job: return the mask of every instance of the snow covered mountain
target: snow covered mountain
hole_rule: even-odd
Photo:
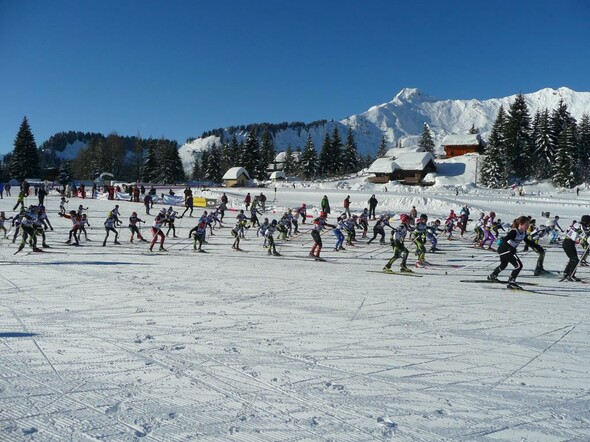
[[[359,153],[375,155],[383,135],[391,148],[400,140],[403,146],[411,146],[416,144],[425,122],[429,125],[435,137],[435,141],[438,147],[447,134],[466,134],[473,125],[479,130],[485,140],[488,136],[500,106],[507,108],[514,102],[516,95],[501,98],[484,100],[442,100],[426,95],[414,88],[404,88],[389,102],[374,106],[365,112],[337,121],[330,121],[320,125],[314,125],[309,129],[285,129],[275,133],[274,140],[277,151],[286,150],[288,146],[303,148],[310,133],[317,149],[320,148],[327,131],[331,133],[336,125],[344,140],[349,127],[353,129]],[[559,101],[563,100],[573,117],[579,120],[584,113],[590,113],[590,92],[577,92],[565,87],[557,89],[546,88],[536,92],[524,95],[532,118],[537,111],[546,108],[550,110],[557,108]],[[219,144],[221,140],[219,136],[208,136],[183,145],[179,150],[185,169],[190,170],[193,163],[194,154],[209,148],[214,142]],[[236,132],[238,140],[245,140],[246,132]],[[223,135],[229,137],[233,135],[226,129]]]

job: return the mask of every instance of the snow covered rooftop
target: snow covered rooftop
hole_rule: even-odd
[[[481,145],[481,138],[479,134],[461,134],[463,135],[456,134],[446,135],[442,143],[442,146],[466,146]]]
[[[231,168],[226,172],[222,178],[224,180],[229,180],[236,179],[242,175],[242,173],[246,175],[249,180],[251,178],[245,168],[241,167],[234,167],[232,168]]]
[[[287,178],[284,172],[282,171],[275,171],[271,173],[270,178],[272,180],[281,179],[285,179]]]
[[[374,173],[389,174],[394,172],[394,171],[399,169],[399,166],[391,159],[393,158],[384,157],[376,160],[372,163],[368,170],[369,173]]]
[[[434,156],[428,152],[400,152],[398,148],[397,158],[395,160],[390,157],[385,157],[378,159],[374,162],[373,162],[368,170],[369,173],[381,173],[386,174],[391,173],[396,170],[423,170],[429,162],[435,160]]]
[[[384,157],[389,158],[397,157],[402,154],[409,153],[420,152],[424,152],[424,148],[421,147],[416,145],[412,145],[411,147],[396,148],[392,148],[386,151]]]

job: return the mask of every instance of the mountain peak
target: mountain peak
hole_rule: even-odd
[[[419,89],[415,88],[404,88],[394,97],[393,101],[401,103],[406,102],[412,101],[416,98],[422,96],[422,94]]]

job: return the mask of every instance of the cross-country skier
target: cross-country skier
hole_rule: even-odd
[[[166,235],[167,238],[169,234],[172,229],[173,234],[173,238],[178,238],[177,234],[176,236],[175,222],[176,216],[179,214],[172,208],[174,207],[170,206],[166,214],[167,218],[168,228]]]
[[[306,209],[307,211],[306,205],[307,204],[303,203],[302,204],[297,210],[298,214],[301,215],[302,219],[302,224],[305,224],[306,222]]]
[[[60,213],[59,216],[70,219],[72,222],[72,228],[69,232],[69,237],[65,244],[72,244],[72,237],[74,240],[73,246],[79,246],[78,233],[81,227],[82,220],[80,215],[78,215],[76,211],[72,210],[68,214],[64,214]]]
[[[400,268],[400,272],[413,272],[407,266],[407,259],[409,252],[404,243],[405,237],[410,230],[409,223],[410,217],[406,214],[400,214],[400,225],[396,228],[392,230],[392,236],[391,241],[394,254],[383,268],[384,271],[391,271],[392,264],[401,256],[402,258],[402,262]]]
[[[206,230],[207,227],[205,221],[200,221],[197,226],[190,230],[188,236],[189,238],[194,237],[194,243],[193,248],[199,252],[203,251],[202,248],[203,243],[205,242]],[[198,248],[197,246],[198,243]]]
[[[507,235],[502,238],[498,248],[498,252],[500,259],[500,265],[488,276],[488,280],[497,282],[499,273],[505,269],[509,263],[514,267],[508,282],[507,287],[513,289],[520,289],[521,287],[516,283],[516,279],[523,267],[522,263],[516,254],[518,246],[523,241],[531,246],[531,244],[527,236],[527,230],[529,226],[529,218],[526,216],[521,216],[513,221],[511,228]]]
[[[66,213],[65,205],[69,202],[66,198],[65,196],[62,196],[60,200],[59,211],[59,213],[64,214]]]
[[[484,235],[484,230],[483,230],[485,223],[484,219],[485,215],[483,212],[480,212],[479,216],[475,224],[474,231],[476,235],[474,239],[474,244],[478,245],[483,241]]]
[[[425,245],[428,228],[427,224],[428,218],[427,214],[423,214],[415,220],[415,225],[414,229],[412,233],[412,237],[413,241],[416,246],[417,250],[418,259],[415,264],[416,267],[424,267],[425,263],[425,256],[426,250]]]
[[[466,230],[467,224],[469,220],[470,211],[467,204],[465,204],[461,209],[459,215],[459,219],[458,226],[460,229],[460,236],[463,237]]]
[[[278,225],[277,220],[273,220],[270,224],[265,233],[266,241],[268,248],[268,255],[280,256],[276,249],[275,241],[273,236]]]
[[[562,234],[564,231],[561,227],[558,222],[560,218],[556,215],[553,220],[550,220],[547,224],[547,225],[550,229],[550,233],[551,237],[550,240],[550,244],[555,244],[558,240],[558,233],[557,229],[559,229]]]
[[[327,216],[327,212],[321,211],[318,218],[314,219],[313,223],[314,225],[311,232],[312,239],[314,240],[314,244],[311,249],[309,255],[310,257],[314,257],[316,260],[320,258],[320,254],[322,247],[321,231],[327,227],[334,229],[336,226],[326,223]]]
[[[562,281],[564,280],[573,281],[580,281],[580,279],[575,276],[576,271],[579,264],[576,247],[576,241],[583,239],[587,240],[590,235],[590,215],[583,215],[580,222],[569,228],[562,243],[562,247],[569,259],[568,263],[564,269]]]
[[[7,238],[7,234],[8,232],[4,224],[7,221],[13,219],[13,217],[6,218],[5,212],[1,210],[0,215],[0,230],[4,232],[4,238],[5,240]]]
[[[145,223],[145,221],[139,218],[136,211],[135,213],[135,210],[129,218],[129,224],[128,226],[131,232],[130,242],[133,243],[134,241],[134,235],[137,234],[137,237],[139,241],[143,242],[147,242],[147,240],[143,238],[143,237],[140,232],[138,225],[138,223]]]
[[[493,245],[496,239],[493,232],[493,228],[495,220],[495,212],[491,210],[490,215],[484,218],[484,224],[483,228],[484,232],[484,237],[479,246],[484,249],[487,243],[488,245],[488,249],[493,251]],[[488,243],[489,240],[489,245]]]
[[[438,237],[438,232],[442,232],[444,230],[440,228],[441,221],[437,219],[429,224],[426,235],[426,239],[431,243],[431,247],[428,252],[434,253],[438,250],[437,246],[438,240],[437,235]]]
[[[235,251],[240,251],[243,249],[240,249],[239,245],[240,241],[240,237],[242,237],[243,233],[242,233],[246,221],[238,219],[235,226],[231,229],[231,234],[234,238],[234,242],[232,245],[232,249],[237,250]]]
[[[150,244],[149,251],[152,252],[153,248],[159,237],[160,239],[160,244],[159,251],[167,251],[163,245],[165,240],[165,236],[162,230],[162,226],[168,222],[166,211],[166,209],[161,209],[154,219],[152,226],[152,231],[153,237]]]
[[[538,243],[541,238],[546,235],[546,231],[544,226],[539,226],[539,228],[535,227],[536,221],[535,219],[531,219],[527,233],[527,237],[529,241],[526,244],[524,250],[526,251],[529,247],[534,250],[538,254],[538,259],[534,273],[535,277],[547,272],[543,267],[545,252],[544,248]]]
[[[384,227],[391,227],[389,221],[389,217],[384,215],[380,215],[375,224],[373,228],[373,238],[369,239],[368,244],[372,244],[370,243],[377,238],[377,234],[381,236],[380,244],[382,245],[386,244],[385,239],[385,232]]]
[[[335,234],[336,238],[336,242],[334,250],[335,251],[345,250],[345,249],[342,245],[344,241],[345,237],[341,230],[346,230],[346,225],[342,217],[338,217],[337,219],[337,223],[336,228],[333,229],[333,233]]]
[[[103,224],[104,224],[106,235],[103,241],[102,245],[104,248],[111,231],[115,234],[114,244],[119,245],[120,243],[118,240],[118,233],[116,229],[114,228],[116,224],[116,219],[115,215],[110,211],[106,219]]]
[[[45,231],[49,228],[52,232],[54,230],[47,216],[46,210],[44,206],[42,205],[38,207],[38,217],[41,222]]]

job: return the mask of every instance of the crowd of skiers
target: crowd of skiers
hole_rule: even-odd
[[[560,241],[559,233],[563,233],[562,247],[569,260],[562,276],[569,281],[579,280],[575,274],[578,267],[588,265],[590,226],[590,215],[585,215],[564,229],[559,225],[559,217],[555,216],[543,224],[538,224],[532,217],[520,216],[507,226],[497,217],[495,212],[480,213],[474,222],[467,204],[460,208],[458,215],[453,209],[444,221],[438,219],[430,220],[427,214],[418,215],[416,206],[396,217],[385,214],[376,215],[377,198],[373,194],[360,214],[350,212],[350,195],[344,199],[342,212],[332,224],[328,222],[331,210],[327,195],[321,199],[319,216],[313,217],[309,231],[313,244],[308,255],[319,260],[323,244],[322,235],[330,230],[335,236],[334,251],[344,251],[346,246],[354,247],[359,233],[362,238],[366,238],[372,221],[372,237],[367,240],[367,245],[378,239],[380,245],[387,245],[387,231],[391,232],[389,241],[394,253],[382,270],[390,272],[395,262],[400,260],[400,272],[413,272],[408,268],[409,244],[414,244],[417,257],[415,267],[424,267],[426,252],[436,253],[440,235],[452,241],[455,234],[464,239],[468,222],[473,221],[473,247],[496,251],[501,262],[487,278],[493,281],[510,264],[514,266],[507,285],[517,289],[516,279],[522,269],[522,265],[516,250],[522,242],[526,250],[531,249],[538,255],[534,275],[542,275],[545,271],[543,266],[545,251],[538,241],[547,236],[550,244]],[[269,255],[280,256],[276,247],[276,240],[287,241],[302,235],[299,226],[307,223],[308,214],[305,202],[295,209],[288,209],[277,219],[270,220],[265,216],[261,222],[258,217],[265,215],[265,198],[257,197],[252,200],[249,193],[244,201],[246,208],[238,211],[231,234],[234,239],[232,249],[240,252],[240,241],[251,227],[255,229]],[[0,212],[0,226],[5,238],[11,233],[13,244],[21,234],[17,254],[28,242],[34,252],[48,247],[45,232],[53,229],[43,204],[25,207],[21,199],[20,210],[16,215],[7,218],[5,212]],[[151,224],[151,239],[148,250],[153,251],[158,242],[160,251],[165,251],[164,242],[167,236],[178,238],[175,220],[184,216],[193,217],[192,192],[185,192],[185,210],[181,216],[172,206],[159,210]],[[213,231],[223,226],[228,200],[224,192],[215,210],[205,210],[187,234],[193,241],[193,250],[202,251],[208,234],[214,235]],[[65,196],[60,201],[59,216],[71,220],[72,225],[65,243],[78,246],[82,236],[89,241],[86,228],[90,226],[87,213],[88,208],[80,205],[77,210],[66,211],[65,206],[68,202]],[[105,246],[112,233],[114,245],[120,244],[122,221],[119,205],[115,205],[102,222],[106,234],[101,245]],[[134,211],[128,219],[129,241],[149,242],[141,233],[141,225],[147,223]],[[583,247],[583,254],[579,260],[576,248],[578,243]],[[11,232],[4,225],[11,220]],[[41,247],[37,246],[41,236]]]

